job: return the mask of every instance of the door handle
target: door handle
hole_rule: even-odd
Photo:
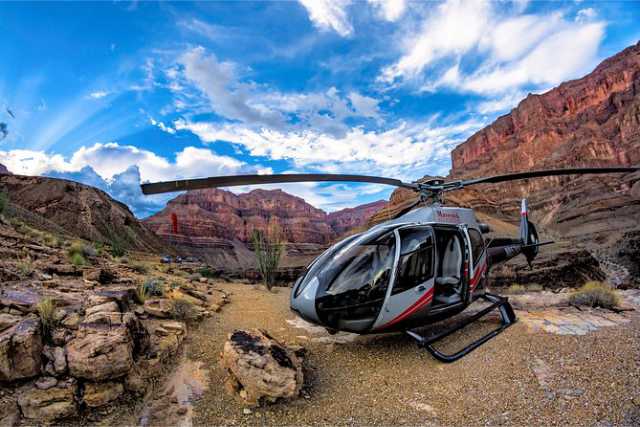
[[[418,286],[417,290],[418,292],[422,292],[426,290],[426,287],[423,285],[419,285],[421,286]]]

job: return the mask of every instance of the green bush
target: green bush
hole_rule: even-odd
[[[86,265],[86,261],[82,254],[78,253],[74,253],[71,257],[70,260],[73,265],[77,267],[80,267]]]
[[[145,264],[140,262],[130,263],[132,270],[140,274],[145,274],[149,272],[149,267]]]
[[[196,311],[192,303],[185,299],[180,298],[176,298],[171,300],[171,313],[173,318],[177,320],[187,321],[196,318]]]
[[[265,287],[270,291],[275,282],[275,273],[279,265],[282,253],[284,249],[284,245],[282,241],[282,235],[276,225],[268,226],[266,231],[254,230],[252,238],[256,259],[257,267],[261,274]]]
[[[137,302],[143,305],[149,295],[147,293],[147,288],[144,283],[140,283],[136,288],[136,292],[135,294]]]
[[[89,257],[96,257],[97,253],[96,249],[91,245],[85,243],[81,241],[74,241],[67,250],[67,254],[72,260],[74,256],[79,255],[84,258]]]
[[[579,289],[573,292],[568,299],[569,303],[579,306],[600,307],[610,309],[615,307],[619,304],[620,299],[616,291],[608,285],[601,282],[588,282]]]
[[[109,241],[110,247],[110,254],[114,257],[116,258],[123,257],[127,252],[125,248],[124,244],[121,239],[113,239]]]
[[[207,266],[208,267],[203,267],[198,269],[197,272],[201,277],[210,278],[216,278],[217,276],[216,272],[214,270]]]
[[[57,324],[55,317],[55,313],[56,307],[55,303],[52,299],[47,297],[42,299],[37,305],[37,310],[41,321],[42,329],[42,334],[46,341],[50,341],[51,335]]]
[[[146,281],[142,286],[142,292],[145,297],[150,296],[163,296],[165,292],[165,287],[164,283],[160,280],[155,278],[153,278]]]
[[[21,277],[25,278],[31,276],[34,270],[33,263],[30,257],[28,256],[18,261],[17,266],[19,272]]]

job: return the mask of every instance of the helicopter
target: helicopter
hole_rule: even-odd
[[[444,194],[478,184],[494,184],[541,177],[569,175],[628,173],[639,171],[640,167],[605,167],[540,170],[450,181],[438,178],[420,182],[404,182],[397,179],[374,176],[334,174],[291,174],[222,176],[141,184],[144,195],[211,188],[263,184],[306,182],[358,182],[384,184],[415,191],[420,195],[415,202],[394,218],[378,224],[363,232],[351,235],[332,245],[311,262],[293,286],[290,298],[290,309],[305,320],[324,327],[331,333],[341,331],[365,335],[390,332],[405,332],[439,361],[449,363],[459,359],[502,332],[518,320],[507,298],[487,291],[490,268],[522,254],[530,266],[538,254],[540,247],[554,242],[540,242],[536,226],[530,221],[527,199],[522,199],[519,235],[514,237],[486,238],[492,228],[476,219],[473,209],[445,206]],[[498,327],[455,353],[446,354],[435,348],[435,343],[485,316],[498,309],[501,320]],[[433,336],[425,336],[416,329],[455,316],[479,298],[489,304],[456,325]]]

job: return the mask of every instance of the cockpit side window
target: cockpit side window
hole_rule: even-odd
[[[433,277],[434,253],[433,235],[431,228],[419,228],[415,229],[406,229],[400,230],[401,246],[401,250],[395,283],[392,291],[392,295],[411,289],[427,281]]]
[[[484,241],[482,235],[476,230],[470,228],[468,231],[471,243],[473,260],[474,265],[476,265],[484,250]]]

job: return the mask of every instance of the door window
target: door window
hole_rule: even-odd
[[[477,230],[469,228],[468,231],[471,243],[472,251],[473,263],[474,267],[477,263],[484,250],[484,240],[481,234]]]
[[[397,275],[392,293],[394,295],[415,287],[427,281],[433,277],[433,261],[434,263],[433,234],[431,228],[423,228],[413,229],[400,229],[401,247],[400,257],[397,269]]]

